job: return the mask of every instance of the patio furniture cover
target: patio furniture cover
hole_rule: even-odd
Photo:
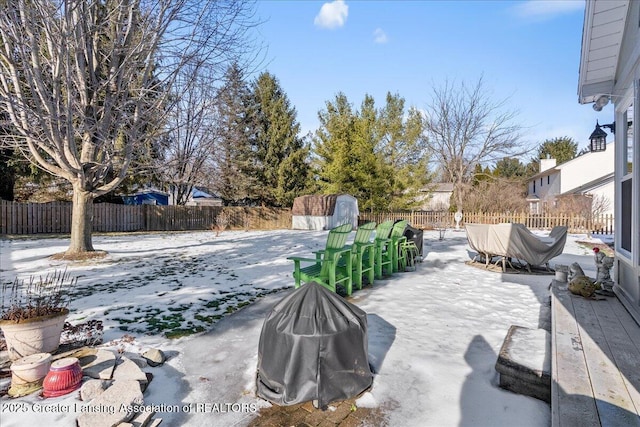
[[[414,242],[418,250],[419,255],[422,257],[423,255],[423,230],[414,227],[408,224],[405,229],[404,236],[408,238],[406,239]]]
[[[367,317],[365,312],[317,283],[312,282],[296,290],[275,305],[265,320],[259,342],[257,380],[257,395],[279,405],[291,405],[317,399],[316,406],[321,408],[333,401],[355,397],[372,384],[373,377],[368,361]]]
[[[557,226],[552,229],[548,237],[538,236],[532,233],[522,224],[473,224],[467,223],[465,226],[470,247],[479,253],[488,256],[500,256],[519,259],[535,266],[544,265],[551,259],[561,254],[566,243],[567,227],[563,226]]]

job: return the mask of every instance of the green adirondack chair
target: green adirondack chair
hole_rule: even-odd
[[[344,224],[330,230],[327,238],[327,242],[324,250],[315,252],[315,258],[291,257],[286,258],[294,261],[294,269],[293,276],[295,280],[295,288],[299,288],[302,283],[316,282],[322,285],[331,291],[336,292],[336,285],[341,284],[345,287],[347,295],[351,295],[352,291],[352,265],[351,248],[345,248],[346,241],[352,229],[352,224]],[[312,264],[302,268],[302,263]]]
[[[388,220],[377,225],[374,242],[375,248],[375,261],[374,265],[375,271],[375,278],[380,279],[383,277],[383,273],[392,274],[393,272],[393,267],[392,265],[393,259],[391,246],[392,242],[390,236],[394,221]]]
[[[394,272],[404,272],[407,264],[407,252],[405,244],[407,240],[405,235],[403,234],[409,221],[403,220],[396,222],[393,226],[390,237],[391,239],[393,248],[392,253],[392,264]]]
[[[346,246],[351,248],[352,252],[353,284],[358,289],[362,289],[363,281],[363,276],[366,274],[368,282],[371,286],[374,281],[375,249],[375,245],[371,240],[371,236],[376,226],[376,222],[368,222],[358,227],[355,235],[353,244]]]

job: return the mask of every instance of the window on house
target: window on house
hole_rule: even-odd
[[[633,171],[633,135],[634,127],[632,122],[633,118],[633,106],[634,105],[630,106],[625,115],[625,120],[627,123],[631,122],[627,128],[626,140],[625,149],[626,156],[622,158],[626,158],[626,174],[631,174]]]
[[[626,250],[631,252],[632,220],[632,179],[630,178],[622,182],[621,200],[622,198],[621,225],[622,230],[620,234],[621,238],[621,247]]]
[[[536,183],[534,180],[533,185],[533,192],[535,195],[536,189]]]
[[[630,252],[632,245],[633,218],[634,212],[633,199],[634,199],[632,190],[633,186],[633,168],[634,128],[633,123],[628,125],[627,130],[623,135],[623,139],[624,155],[621,157],[626,164],[626,173],[621,180],[621,218],[620,247]],[[634,115],[633,104],[627,110],[624,115],[624,122],[628,123],[633,120]],[[636,91],[638,90],[638,84]]]
[[[547,176],[547,183],[549,186],[550,182],[550,176],[551,175]]]
[[[541,176],[540,181],[540,186],[544,185],[543,184],[543,179]]]
[[[533,214],[538,214],[538,202],[531,202],[530,205],[530,213]]]

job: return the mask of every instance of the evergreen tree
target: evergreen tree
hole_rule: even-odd
[[[387,204],[384,208],[393,210],[414,208],[418,203],[418,192],[431,181],[428,169],[427,140],[423,135],[424,125],[422,114],[412,107],[405,115],[405,100],[398,95],[387,93],[386,103],[380,112],[379,126],[380,132],[380,141],[378,149],[387,181]]]
[[[570,137],[565,136],[546,140],[538,147],[538,151],[536,157],[531,159],[527,165],[527,176],[529,177],[538,173],[540,169],[540,159],[551,158],[556,159],[556,164],[558,165],[566,162],[576,157],[578,144]]]
[[[516,158],[509,157],[505,157],[497,162],[494,169],[493,174],[499,177],[510,178],[521,178],[526,175],[527,167],[523,164]]]
[[[379,140],[379,114],[375,107],[374,99],[367,94],[361,105],[360,111],[356,113],[350,149],[350,153],[352,160],[349,172],[349,178],[354,184],[350,191],[359,201],[360,208],[364,210],[374,209],[384,203],[387,183],[384,178],[382,164],[376,150]]]
[[[543,142],[538,149],[538,154],[537,159],[541,159],[549,157],[556,159],[556,164],[562,164],[576,157],[578,144],[570,137],[565,136],[552,139],[548,139]]]
[[[252,86],[252,93],[256,107],[255,122],[255,137],[256,175],[260,183],[261,190],[257,199],[258,203],[274,206],[291,206],[294,198],[304,191],[309,173],[309,166],[307,162],[309,150],[305,145],[303,139],[299,137],[300,126],[296,118],[297,113],[274,76],[266,72],[260,75],[254,82]]]
[[[320,111],[318,115],[321,126],[316,131],[314,142],[314,152],[317,157],[316,171],[319,186],[323,192],[328,194],[345,192],[350,193],[359,186],[351,180],[350,168],[358,162],[351,153],[351,141],[355,132],[355,126],[356,118],[351,105],[344,93],[338,93],[334,102],[326,102],[326,110]]]
[[[421,116],[417,110],[411,109],[405,118],[404,100],[398,96],[388,95],[385,107],[379,110],[375,108],[374,98],[366,95],[359,111],[354,111],[344,94],[340,92],[333,103],[327,102],[327,108],[319,113],[321,125],[316,132],[314,146],[317,157],[317,174],[322,191],[326,193],[348,193],[358,198],[360,208],[381,210],[410,208],[418,204],[417,193],[429,180],[425,150],[426,142],[422,136],[423,124]]]
[[[472,183],[473,187],[477,187],[484,182],[493,180],[494,175],[488,166],[483,169],[481,164],[476,164],[474,170]]]
[[[243,70],[235,62],[227,70],[223,79],[224,83],[217,95],[217,114],[218,122],[216,131],[217,143],[213,156],[217,172],[213,179],[213,186],[225,205],[245,205],[253,203],[258,199],[260,190],[258,172],[258,168],[253,150],[255,146],[255,106],[248,86],[245,80]]]

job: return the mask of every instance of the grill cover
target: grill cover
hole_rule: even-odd
[[[333,401],[355,397],[372,384],[373,377],[368,361],[367,317],[365,312],[317,283],[310,283],[302,286],[275,305],[264,322],[259,343],[257,378],[257,395],[279,405],[291,405],[317,399],[317,407],[323,407]]]

